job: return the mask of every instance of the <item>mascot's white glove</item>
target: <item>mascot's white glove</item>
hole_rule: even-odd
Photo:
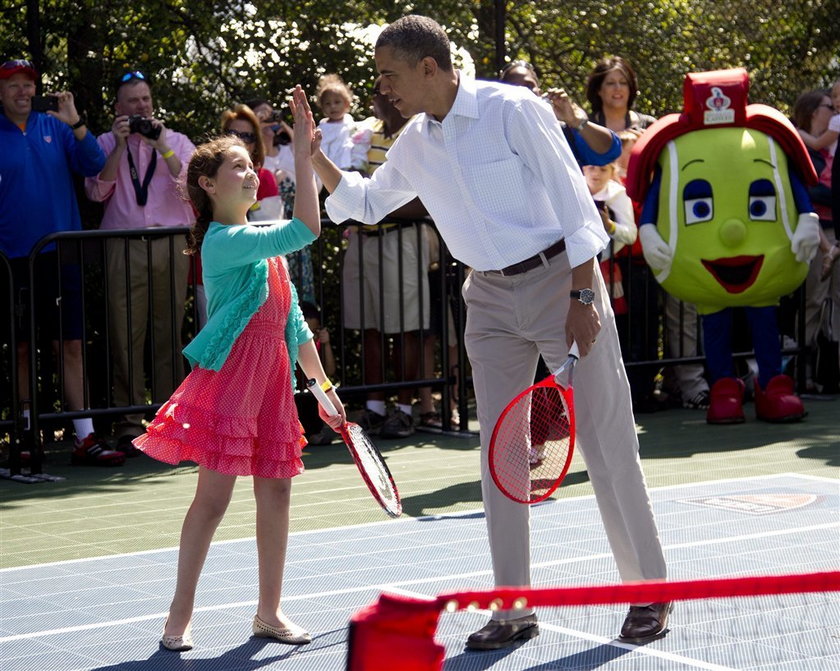
[[[643,254],[646,261],[653,271],[660,272],[669,269],[672,262],[673,254],[667,243],[663,240],[654,224],[642,224],[639,228],[639,237],[641,241]]]
[[[798,262],[807,263],[811,261],[816,255],[820,243],[819,228],[819,220],[817,214],[812,212],[799,214],[797,225],[791,241],[791,249]]]

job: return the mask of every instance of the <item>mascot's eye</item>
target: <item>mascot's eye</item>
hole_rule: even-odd
[[[685,212],[685,221],[686,225],[700,223],[710,221],[714,215],[712,189],[710,183],[705,180],[696,179],[689,182],[684,186],[683,196]]]
[[[750,184],[749,193],[749,216],[752,221],[776,221],[777,217],[776,212],[776,193],[775,188],[770,180],[764,179],[754,181]]]

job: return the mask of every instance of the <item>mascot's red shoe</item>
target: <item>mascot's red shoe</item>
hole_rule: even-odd
[[[728,424],[743,423],[745,419],[743,408],[743,397],[745,389],[745,385],[743,381],[737,378],[723,378],[716,381],[710,390],[710,403],[707,413],[707,423],[714,424]]]
[[[776,423],[793,422],[801,420],[807,413],[801,400],[794,392],[794,382],[792,378],[786,375],[777,375],[770,379],[765,390],[761,389],[757,377],[754,382],[756,410],[757,418],[764,421]]]

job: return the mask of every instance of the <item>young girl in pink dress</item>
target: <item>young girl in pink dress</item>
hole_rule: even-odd
[[[198,147],[187,170],[187,191],[198,213],[190,251],[201,250],[208,303],[208,322],[183,352],[194,368],[134,444],[151,457],[174,465],[186,459],[199,463],[198,489],[182,526],[176,587],[161,641],[164,648],[179,651],[192,649],[190,626],[197,583],[214,533],[228,506],[237,475],[253,475],[256,504],[259,598],[253,625],[254,634],[292,644],[310,643],[311,635],[288,619],[279,606],[288,536],[291,478],[304,471],[300,453],[305,445],[293,398],[293,371],[297,360],[307,377],[328,385],[320,359],[279,255],[292,252],[312,242],[320,232],[320,215],[310,155],[321,144],[310,109],[301,87],[296,87],[290,105],[296,122],[295,162],[298,186],[293,220],[263,227],[248,225],[246,215],[256,198],[258,179],[247,150],[239,138],[226,136]],[[321,415],[325,422],[336,428],[344,416],[343,406],[332,389],[329,394],[341,414],[337,419]]]

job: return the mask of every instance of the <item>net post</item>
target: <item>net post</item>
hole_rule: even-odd
[[[440,603],[438,599],[426,600],[386,593],[381,595],[377,603],[368,606],[357,613],[350,620],[346,671],[392,671],[397,668],[403,671],[442,671],[445,648],[434,640],[440,612]]]

